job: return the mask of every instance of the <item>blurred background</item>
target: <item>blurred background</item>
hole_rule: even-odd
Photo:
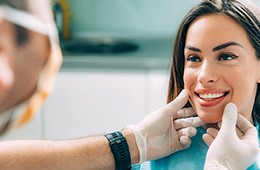
[[[175,33],[179,24],[183,17],[186,13],[192,6],[198,2],[197,0],[166,0],[162,1],[154,0],[123,0],[125,1],[117,0],[68,0],[69,5],[73,15],[71,19],[72,23],[71,28],[73,35],[84,32],[95,33],[103,33],[107,32],[113,34],[122,34],[139,36],[154,37],[162,36],[167,38]]]
[[[57,77],[56,84],[52,94],[37,115],[34,120],[23,128],[9,134],[1,140],[24,138],[61,139],[77,138],[97,134],[102,134],[121,129],[130,124],[136,124],[147,114],[162,106],[166,103],[167,90],[168,86],[169,68],[171,59],[172,45],[178,27],[182,19],[192,6],[199,2],[198,0],[165,0],[161,1],[157,0],[53,0],[53,13],[59,30],[61,46],[63,50],[63,64],[60,72]],[[259,6],[260,0],[252,0]]]

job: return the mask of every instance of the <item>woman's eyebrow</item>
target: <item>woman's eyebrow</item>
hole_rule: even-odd
[[[215,47],[214,47],[212,51],[216,51],[226,48],[230,46],[239,46],[243,48],[244,48],[242,45],[236,42],[230,41],[232,42],[229,42],[219,45]],[[201,49],[188,45],[186,45],[185,48],[190,50],[193,51],[197,52],[201,52]]]
[[[191,50],[192,51],[201,52],[201,50],[199,48],[193,47],[189,45],[186,45],[185,48]]]
[[[229,42],[219,45],[215,47],[214,47],[212,51],[216,51],[226,48],[230,46],[239,46],[243,48],[244,48],[242,45],[236,42],[230,41],[232,42]]]

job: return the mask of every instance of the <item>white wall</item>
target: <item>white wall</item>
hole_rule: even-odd
[[[72,32],[87,31],[92,31],[105,32],[110,31],[118,33],[135,33],[155,35],[158,34],[168,36],[166,35],[174,33],[183,17],[192,6],[198,2],[197,0],[165,0],[161,1],[155,0],[68,0],[72,14]]]
[[[89,31],[92,35],[94,31],[100,33],[107,32],[111,32],[115,34],[125,33],[156,36],[172,37],[176,32],[180,23],[184,16],[193,6],[199,2],[199,0],[67,0],[70,6],[72,23],[71,25],[71,29],[73,33],[78,32],[84,32]],[[260,6],[260,0],[251,0],[255,3]]]

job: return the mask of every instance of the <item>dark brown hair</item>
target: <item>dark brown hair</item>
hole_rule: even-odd
[[[250,42],[253,46],[258,60],[260,60],[260,10],[258,7],[248,0],[204,0],[196,6],[190,10],[188,14],[184,18],[180,26],[176,37],[175,42],[173,49],[172,65],[171,70],[169,83],[168,96],[167,101],[168,103],[174,99],[180,92],[184,87],[183,77],[184,69],[184,53],[185,41],[188,29],[192,22],[196,19],[202,16],[210,14],[220,14],[228,16],[232,18],[244,28],[249,38]],[[257,89],[253,111],[253,120],[260,122],[260,94],[259,83]],[[186,105],[190,105],[189,103]]]

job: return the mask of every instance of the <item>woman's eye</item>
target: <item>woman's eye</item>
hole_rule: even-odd
[[[188,57],[187,60],[187,61],[192,62],[200,62],[201,61],[199,57],[197,56],[192,55]]]
[[[237,58],[237,57],[231,54],[222,54],[219,56],[219,60],[228,61],[232,60],[233,59]]]

